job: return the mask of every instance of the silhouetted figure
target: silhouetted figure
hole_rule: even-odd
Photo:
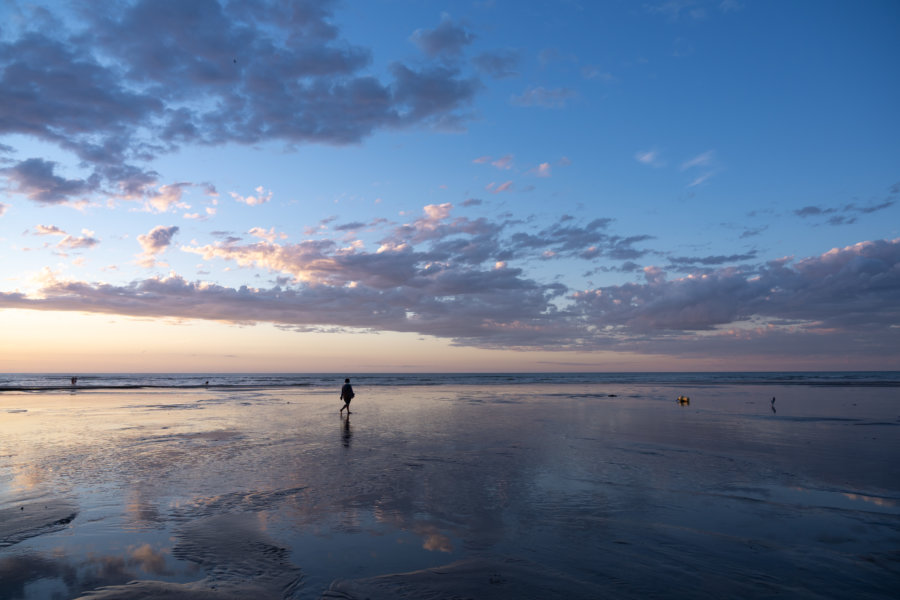
[[[341,390],[340,397],[344,402],[344,406],[338,412],[342,414],[344,409],[346,409],[349,416],[350,412],[349,407],[351,401],[355,395],[351,386],[349,378],[347,378]]]
[[[775,403],[776,399],[774,396],[771,401],[771,409],[773,413],[777,413],[775,406]]]
[[[71,377],[71,385],[74,386],[76,385],[78,379],[76,376],[72,376],[74,377]]]

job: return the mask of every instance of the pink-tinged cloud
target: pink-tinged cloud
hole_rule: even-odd
[[[549,163],[545,162],[540,164],[536,167],[528,172],[538,177],[547,178],[552,176],[552,168]]]
[[[803,259],[773,261],[753,269],[722,268],[687,277],[670,278],[658,267],[644,268],[645,282],[570,292],[562,285],[541,285],[496,257],[483,265],[457,259],[465,246],[452,242],[464,234],[449,215],[423,216],[423,222],[441,221],[429,250],[395,240],[395,246],[375,253],[337,247],[333,242],[321,241],[281,246],[263,241],[245,246],[227,245],[187,248],[207,258],[237,261],[295,275],[297,284],[269,289],[233,289],[212,284],[188,282],[177,276],[149,279],[122,286],[82,282],[60,282],[50,277],[35,296],[0,292],[0,307],[83,311],[131,315],[207,319],[246,323],[266,321],[303,328],[335,326],[411,332],[448,338],[461,345],[554,350],[625,350],[656,355],[687,356],[772,356],[791,360],[793,352],[805,356],[853,356],[858,368],[864,360],[897,360],[900,349],[900,239],[867,241]],[[469,241],[479,240],[484,233],[473,229]],[[545,246],[534,251],[558,253]],[[401,228],[395,234],[413,233]]]
[[[82,230],[83,235],[79,237],[68,235],[58,242],[57,247],[64,250],[69,250],[86,249],[91,248],[99,244],[99,240],[93,237],[93,232],[86,230]]]
[[[492,162],[492,166],[502,170],[508,170],[512,169],[513,165],[513,155],[509,154],[511,155],[506,155]]]
[[[156,262],[156,257],[167,249],[171,243],[174,236],[179,230],[179,226],[157,226],[147,233],[139,235],[137,239],[142,248],[143,252],[138,256],[140,264],[144,266],[153,266]]]
[[[476,164],[484,164],[488,163],[492,160],[492,156],[482,156],[473,160],[472,162]]]
[[[35,226],[35,235],[59,235],[64,236],[66,235],[65,231],[54,225],[40,225]]]
[[[504,192],[511,191],[514,183],[510,180],[498,185],[494,182],[489,183],[485,188],[488,191],[495,194]]]
[[[257,227],[253,227],[247,232],[251,235],[258,238],[263,239],[271,243],[274,243],[276,239],[286,239],[286,234],[282,233],[276,233],[274,227],[267,230]]]
[[[96,246],[100,242],[94,237],[94,232],[87,230],[82,230],[82,237],[70,235],[59,227],[52,225],[49,226],[40,224],[35,227],[34,235],[55,235],[63,238],[56,244],[56,248],[64,251],[68,250],[87,249]]]
[[[0,203],[0,216],[3,216],[9,207],[9,205],[2,203]]]
[[[262,186],[258,186],[255,190],[257,195],[253,196],[253,195],[244,197],[232,191],[230,194],[236,201],[252,206],[257,206],[269,202],[273,195],[271,190],[267,190]]]
[[[146,203],[152,212],[162,213],[167,212],[174,207],[183,209],[188,207],[182,200],[185,189],[194,186],[190,183],[183,182],[174,184],[164,185],[160,186],[157,190],[148,189],[146,192]]]

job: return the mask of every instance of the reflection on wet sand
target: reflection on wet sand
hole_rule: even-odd
[[[367,394],[365,413],[341,419],[336,432],[332,405],[316,394],[254,391],[245,395],[206,389],[183,395],[146,393],[94,395],[82,389],[78,404],[59,411],[54,397],[43,407],[38,396],[23,428],[0,420],[0,438],[14,441],[0,458],[0,597],[168,598],[565,597],[758,597],[796,593],[825,597],[889,597],[899,574],[891,557],[898,543],[900,451],[893,408],[871,389],[855,394],[852,418],[839,403],[846,389],[810,392],[794,387],[776,415],[760,390],[722,386],[691,392],[691,407],[671,402],[677,393],[663,386],[573,393],[533,385],[505,393],[498,388],[388,390]]]

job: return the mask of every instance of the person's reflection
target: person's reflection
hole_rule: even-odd
[[[343,445],[346,449],[350,447],[352,433],[349,414],[343,419],[342,438]]]

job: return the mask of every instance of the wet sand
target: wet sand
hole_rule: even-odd
[[[690,390],[648,385],[608,386],[366,387],[360,381],[349,422],[338,415],[337,391],[205,390],[86,391],[0,394],[0,598],[573,598],[720,597],[893,598],[900,580],[900,401],[896,387],[700,386]],[[681,393],[692,397],[689,406],[674,401]]]

